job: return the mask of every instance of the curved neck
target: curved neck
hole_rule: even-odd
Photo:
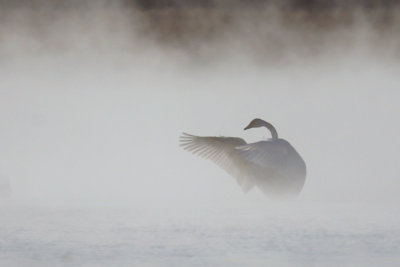
[[[263,121],[263,126],[264,126],[271,132],[272,138],[273,139],[278,139],[278,134],[274,126],[271,124],[267,122]]]

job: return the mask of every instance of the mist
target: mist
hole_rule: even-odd
[[[89,233],[59,239],[77,241],[79,245],[66,249],[61,245],[49,256],[35,257],[25,251],[8,252],[3,255],[4,262],[13,265],[53,262],[107,265],[130,262],[129,246],[113,250],[120,258],[103,254],[95,261],[79,249],[94,247],[96,230],[111,238],[103,243],[110,246],[121,239],[108,229],[134,226],[144,237],[138,263],[154,264],[195,264],[241,265],[253,254],[253,265],[263,265],[263,250],[270,251],[270,262],[283,265],[319,263],[363,264],[366,258],[373,265],[398,263],[399,217],[395,212],[400,199],[398,122],[399,104],[399,9],[386,7],[364,8],[360,6],[322,10],[287,9],[271,4],[262,7],[218,8],[189,7],[145,9],[119,2],[103,2],[92,4],[70,4],[63,7],[45,4],[34,6],[3,4],[0,19],[0,125],[0,184],[8,184],[9,193],[0,199],[0,205],[6,216],[3,233],[14,240],[7,227],[14,224],[30,229],[25,222],[54,212],[53,223],[61,228],[67,216],[74,226],[65,228],[72,232],[86,229]],[[271,137],[264,129],[242,130],[256,116],[274,124],[280,136],[291,142],[307,163],[306,183],[300,197],[294,201],[279,203],[268,199],[256,188],[244,195],[233,178],[213,164],[183,151],[178,144],[179,135],[183,132],[204,136],[234,136],[250,142]],[[184,230],[173,237],[183,241],[189,224],[222,238],[210,240],[196,232],[195,236],[206,242],[221,242],[226,261],[206,253],[208,248],[197,243],[199,262],[158,247],[159,259],[144,248],[155,245],[169,226]],[[123,208],[126,218],[119,214],[113,220],[108,217],[93,230],[87,225],[99,223],[94,219],[106,206],[110,209]],[[255,240],[261,232],[271,243],[266,247],[257,247]],[[155,225],[164,230],[151,234],[145,230]],[[228,242],[255,245],[254,251]],[[354,249],[357,257],[342,253],[342,249]],[[315,242],[311,247],[298,248],[310,240]],[[229,229],[234,229],[233,237],[225,238]],[[12,255],[22,255],[23,260],[14,261]],[[294,234],[300,232],[310,233],[304,238]],[[275,237],[273,231],[279,231],[283,236]],[[252,233],[241,235],[239,229]],[[186,253],[196,255],[195,251],[189,249]]]

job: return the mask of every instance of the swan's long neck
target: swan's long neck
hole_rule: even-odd
[[[272,137],[272,139],[278,139],[278,134],[274,126],[271,124],[263,120],[256,118],[257,119],[253,119],[248,126],[247,126],[243,129],[246,130],[252,128],[259,127],[263,127],[263,126],[267,128],[271,133]]]
[[[278,139],[278,134],[274,126],[271,124],[267,122],[263,121],[263,126],[264,126],[271,132],[272,138],[273,139]]]

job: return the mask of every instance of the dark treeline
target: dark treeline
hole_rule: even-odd
[[[184,7],[193,7],[216,8],[254,7],[259,7],[272,5],[284,8],[303,8],[307,9],[322,8],[354,7],[376,8],[377,7],[391,7],[396,5],[400,5],[400,0],[127,0],[124,2],[136,5],[142,8],[160,8],[173,7],[177,8]]]
[[[384,7],[388,8],[399,5],[400,7],[400,0],[122,0],[118,1],[110,0],[103,0],[102,2],[109,6],[116,6],[122,3],[124,5],[128,7],[137,7],[143,9],[176,8],[222,8],[231,9],[229,8],[252,7],[257,8],[259,7],[272,5],[283,8],[298,8],[307,9],[359,7],[371,8]],[[0,7],[33,7],[31,8],[40,7],[69,8],[85,7],[94,3],[90,1],[74,0],[0,0]]]

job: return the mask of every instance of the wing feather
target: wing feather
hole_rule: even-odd
[[[236,179],[236,180],[244,192],[248,191],[255,185],[251,179],[247,174],[248,163],[238,154],[238,150],[236,148],[246,145],[246,142],[242,138],[228,137],[204,137],[183,133],[180,139],[180,146],[184,149],[203,158],[208,159],[212,161],[219,166]]]

